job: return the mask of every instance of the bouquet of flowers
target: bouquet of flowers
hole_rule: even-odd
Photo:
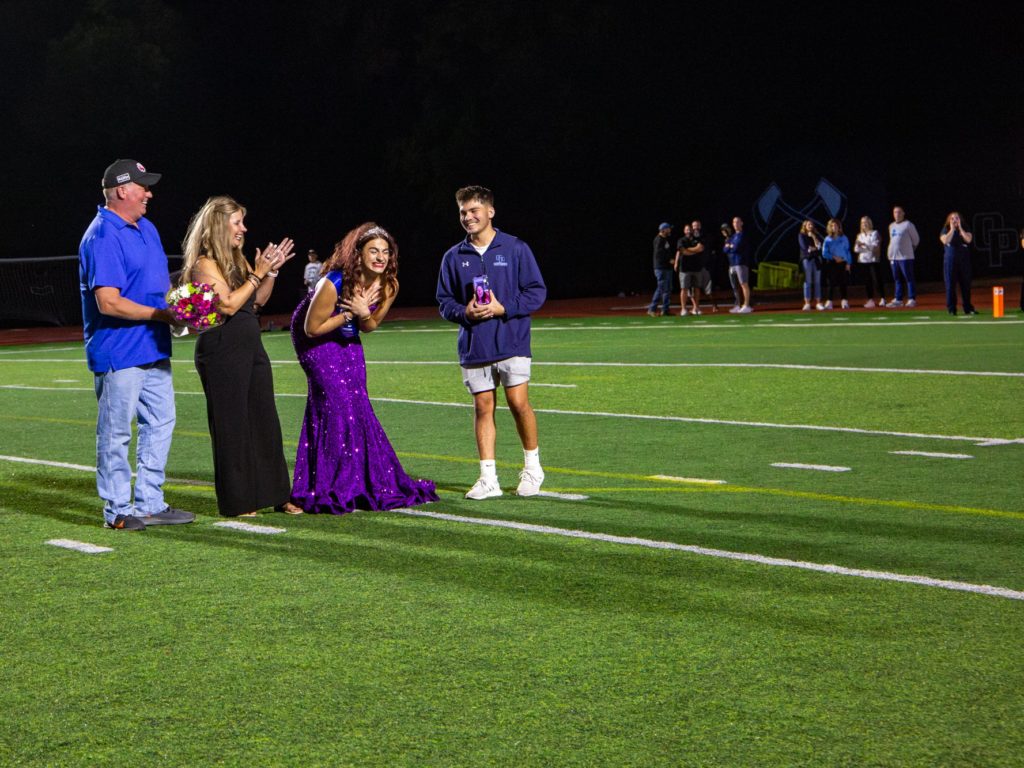
[[[173,289],[166,296],[168,308],[183,329],[178,331],[172,328],[174,335],[185,335],[189,328],[199,333],[222,323],[223,316],[218,310],[220,297],[209,283],[184,283]]]

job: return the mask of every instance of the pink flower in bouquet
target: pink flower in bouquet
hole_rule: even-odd
[[[174,316],[178,324],[197,331],[202,331],[216,326],[221,323],[223,317],[218,308],[220,297],[210,284],[190,282],[178,286],[167,294],[168,308]]]

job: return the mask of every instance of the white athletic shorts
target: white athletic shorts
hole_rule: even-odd
[[[496,362],[472,367],[462,367],[463,383],[471,394],[475,394],[496,389],[499,381],[506,388],[525,383],[530,380],[531,368],[531,358],[522,356],[516,356]]]
[[[749,283],[749,267],[742,265],[730,266],[729,271],[730,275],[735,275],[740,283]]]

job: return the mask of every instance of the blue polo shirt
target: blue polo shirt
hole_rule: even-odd
[[[88,368],[96,374],[148,364],[171,357],[171,331],[167,324],[155,321],[132,321],[104,315],[99,311],[93,291],[100,286],[118,288],[121,295],[139,304],[156,308],[167,308],[166,295],[170,288],[167,259],[155,226],[143,216],[134,226],[103,206],[98,206],[98,213],[84,234],[79,251],[79,268],[85,343]]]

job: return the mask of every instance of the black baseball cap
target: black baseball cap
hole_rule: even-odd
[[[133,182],[142,186],[150,186],[156,184],[161,179],[161,174],[148,172],[142,164],[130,159],[118,159],[108,166],[103,175],[102,184],[103,189],[116,187],[126,183]]]

